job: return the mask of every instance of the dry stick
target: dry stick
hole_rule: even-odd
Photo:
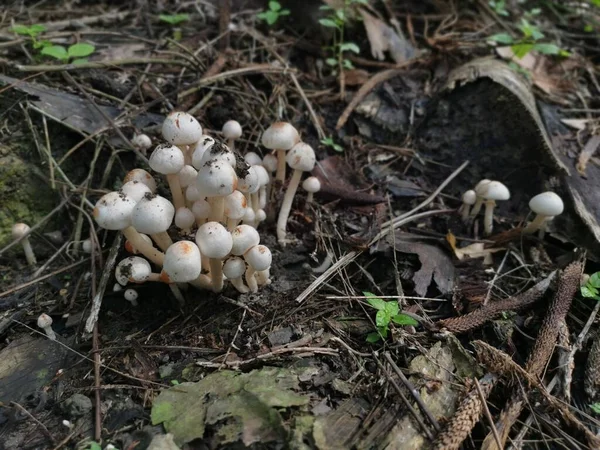
[[[434,441],[434,436],[425,424],[422,419],[417,412],[413,407],[398,385],[381,362],[377,356],[377,352],[373,351],[372,356],[375,361],[382,372],[383,372],[390,383],[394,388],[411,414],[415,420],[419,425],[430,441]]]
[[[10,405],[16,408],[23,413],[33,420],[42,430],[42,432],[46,435],[53,445],[57,442],[55,440],[45,425],[41,422],[35,417],[25,408],[18,403],[13,401],[14,402],[10,402]]]
[[[499,436],[496,428],[491,414],[487,405],[487,401],[480,384],[476,378],[474,381],[476,389],[480,397],[483,411],[485,416],[489,423],[494,437],[496,442],[499,446],[501,445]]]
[[[435,418],[424,403],[420,395],[414,386],[406,377],[399,368],[393,360],[389,352],[385,352],[384,356],[394,371],[405,385],[411,394],[414,398],[422,412],[426,415],[429,421],[437,432],[441,432],[441,427]]]
[[[338,350],[325,347],[298,347],[294,348],[282,348],[251,358],[247,360],[218,363],[208,362],[196,362],[196,366],[220,369],[224,365],[231,368],[238,369],[242,366],[252,364],[258,361],[263,361],[287,353],[310,353],[321,354],[331,356],[338,356],[339,354]]]
[[[558,336],[558,324],[564,321],[572,302],[573,298],[579,287],[585,259],[585,252],[580,252],[577,259],[566,267],[561,273],[556,293],[540,329],[538,336],[525,365],[525,370],[535,378],[540,377],[548,361],[552,355]],[[497,446],[492,436],[488,434],[482,445],[483,450],[502,450],[508,437],[511,428],[518,418],[524,406],[523,398],[520,392],[515,392],[502,412],[497,426],[501,439],[502,446]]]
[[[177,65],[186,66],[190,64],[186,61],[171,59],[143,58],[127,58],[129,59],[111,60],[103,62],[89,62],[78,64],[52,65],[15,65],[16,69],[22,72],[67,72],[85,69],[109,69],[121,66],[129,65],[152,64]]]
[[[453,333],[464,333],[483,326],[485,323],[499,316],[505,311],[521,309],[531,305],[540,299],[545,293],[556,276],[556,271],[552,271],[546,278],[539,282],[522,294],[491,303],[463,316],[441,320],[434,323],[435,327],[446,330]]]
[[[219,34],[223,36],[219,44],[219,51],[225,51],[230,45],[230,33],[228,32],[231,15],[231,0],[219,0]]]

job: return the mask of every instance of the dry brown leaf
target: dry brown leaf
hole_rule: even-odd
[[[483,243],[474,243],[461,248],[457,247],[456,238],[453,234],[449,232],[446,237],[447,241],[451,247],[457,259],[462,260],[466,258],[484,258],[483,264],[490,265],[493,263],[492,258],[492,254],[506,249],[503,248],[485,248]]]
[[[415,50],[410,43],[404,36],[399,36],[393,28],[389,26],[381,20],[361,8],[359,11],[362,17],[371,49],[371,53],[373,57],[379,60],[385,60],[385,51],[389,51],[391,57],[396,63],[400,63],[409,59],[415,55]]]

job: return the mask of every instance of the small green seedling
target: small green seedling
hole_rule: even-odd
[[[87,56],[91,55],[95,50],[95,46],[85,43],[72,44],[69,48],[59,45],[53,45],[42,48],[41,53],[43,55],[49,56],[67,64],[70,60],[72,64],[81,64],[87,62]]]
[[[269,26],[274,25],[282,16],[286,16],[290,14],[290,11],[287,9],[283,9],[281,5],[278,1],[273,0],[268,3],[269,9],[268,9],[257,14],[258,19],[266,21]]]
[[[371,343],[375,343],[382,339],[388,338],[389,326],[392,322],[397,325],[406,326],[410,325],[417,326],[419,322],[407,314],[400,313],[398,302],[393,300],[391,301],[385,301],[379,298],[370,292],[362,292],[367,297],[367,301],[371,306],[377,310],[375,322],[377,328],[377,332],[371,333],[367,336],[367,342]]]
[[[163,14],[159,15],[159,19],[164,22],[174,26],[178,25],[189,20],[189,14],[185,13],[181,13],[183,14],[177,14],[171,15]]]
[[[88,449],[89,450],[102,450],[102,448],[100,444],[94,441],[92,441],[89,446]]]
[[[10,30],[19,35],[26,36],[31,37],[33,49],[37,49],[53,45],[50,41],[44,40],[38,40],[38,36],[42,33],[46,31],[46,27],[40,24],[35,24],[30,26],[22,25],[16,25]]]
[[[178,380],[174,379],[172,379],[171,382],[171,384],[175,386],[180,384],[180,382]]]
[[[508,16],[509,14],[507,10],[506,9],[506,1],[504,0],[490,0],[488,4],[496,13],[497,14],[501,16]]]
[[[589,406],[592,411],[597,414],[600,414],[600,403],[593,403],[595,404],[590,404]]]
[[[580,290],[582,297],[586,298],[590,298],[595,300],[600,301],[600,272],[595,272],[597,273],[592,274],[583,286],[581,286]]]
[[[338,152],[343,152],[343,147],[335,142],[332,137],[328,137],[326,138],[325,138],[320,141],[322,144],[332,148],[334,150]]]

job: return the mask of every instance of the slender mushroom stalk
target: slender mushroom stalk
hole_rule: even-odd
[[[276,180],[282,183],[285,181],[286,169],[286,152],[299,142],[300,138],[297,130],[290,124],[286,122],[275,122],[262,134],[262,145],[268,149],[275,150],[277,158],[277,165]]]
[[[227,139],[227,144],[231,150],[234,150],[235,140],[240,138],[242,134],[242,128],[239,122],[232,120],[228,120],[223,126],[222,130],[224,138]]]
[[[224,226],[217,222],[211,221],[199,227],[196,233],[196,242],[200,250],[201,254],[209,258],[210,272],[211,276],[212,288],[214,292],[221,292],[223,288],[223,283],[222,260],[230,253],[233,244],[231,235]]]
[[[231,194],[225,197],[225,202],[224,213],[227,220],[227,229],[232,232],[245,215],[248,206],[246,196],[240,191],[236,190]]]
[[[131,216],[131,223],[136,230],[141,233],[148,234],[163,251],[166,251],[173,242],[167,232],[173,220],[175,213],[175,209],[172,203],[165,198],[157,195],[147,194],[134,206]]]
[[[285,247],[287,221],[290,213],[294,196],[298,188],[303,172],[308,172],[313,170],[316,160],[312,147],[307,144],[300,142],[293,147],[289,152],[287,156],[287,162],[294,171],[283,200],[277,222],[277,236],[279,244]]]
[[[239,257],[232,257],[227,260],[223,266],[223,273],[236,289],[241,293],[246,293],[250,291],[250,290],[244,283],[242,278],[246,271],[246,265],[243,259]]]
[[[537,195],[532,198],[529,203],[530,208],[536,215],[533,221],[524,228],[523,233],[531,234],[538,230],[542,238],[547,222],[564,211],[564,204],[561,198],[553,192],[548,191]]]
[[[185,206],[185,200],[178,175],[185,165],[185,158],[181,149],[175,145],[165,144],[161,144],[156,147],[149,159],[149,166],[156,172],[165,175],[170,189],[175,208],[178,209]]]
[[[48,314],[43,313],[38,317],[37,324],[38,327],[43,329],[47,336],[51,340],[56,340],[56,335],[51,326],[53,322],[52,318]]]
[[[472,218],[478,215],[483,205],[484,199],[480,194],[485,191],[486,186],[492,181],[488,179],[483,179],[476,185],[474,189],[476,193],[476,201],[471,211],[470,216]]]
[[[463,194],[462,198],[461,217],[462,221],[466,223],[469,220],[470,206],[474,205],[477,200],[477,193],[473,190],[468,190]]]
[[[271,265],[272,259],[272,255],[269,249],[263,245],[256,245],[250,249],[244,254],[244,258],[248,265],[248,269],[246,271],[246,282],[251,292],[258,292],[258,284],[255,275],[258,272],[267,270]]]
[[[31,266],[35,266],[37,263],[36,258],[29,240],[28,235],[30,231],[30,227],[24,223],[15,223],[12,228],[12,238],[16,241],[20,240],[27,262]]]
[[[253,209],[256,214],[259,209],[263,209],[266,207],[267,197],[267,187],[270,181],[270,177],[268,171],[261,165],[252,165],[253,168],[257,175],[259,187],[258,192],[251,193],[251,204]]]
[[[219,222],[223,220],[224,216],[224,197],[232,193],[237,188],[238,180],[234,169],[226,160],[214,159],[205,163],[199,170],[196,183],[198,190],[208,197],[211,208],[210,214],[208,220]]]
[[[311,176],[304,180],[302,186],[304,190],[308,193],[307,196],[305,206],[309,205],[313,202],[313,198],[314,194],[320,191],[321,187],[321,183],[317,177]]]
[[[497,181],[492,181],[484,187],[481,195],[483,196],[485,204],[484,227],[484,233],[487,235],[491,235],[493,228],[493,211],[497,200],[503,201],[510,199],[510,193],[506,186]]]

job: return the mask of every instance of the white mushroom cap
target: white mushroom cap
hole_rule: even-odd
[[[192,165],[198,170],[202,165],[201,161],[203,156],[206,151],[214,145],[215,139],[207,135],[203,135],[197,143],[194,150],[192,154]]]
[[[27,224],[23,223],[15,223],[12,227],[12,237],[15,241],[22,238],[25,235],[30,232],[30,228]]]
[[[112,291],[114,292],[118,292],[122,291],[122,287],[119,283],[115,283],[113,286],[113,287]]]
[[[189,165],[185,165],[178,174],[179,182],[182,189],[187,187],[191,185],[194,185],[197,177],[197,170],[193,166]]]
[[[255,214],[255,220],[260,223],[261,222],[265,221],[267,217],[266,213],[264,209],[258,209]]]
[[[246,224],[252,224],[255,222],[256,218],[256,214],[253,209],[254,208],[247,208],[244,216],[242,220]]]
[[[257,153],[253,152],[247,152],[244,156],[245,161],[250,165],[252,166],[256,165],[260,165],[262,164],[262,160],[260,156]]]
[[[92,240],[88,238],[82,241],[81,246],[84,253],[88,253],[88,254],[92,253],[93,245]]]
[[[321,184],[318,178],[313,176],[306,178],[302,184],[303,189],[308,192],[313,193],[319,192],[321,188]]]
[[[149,262],[143,258],[136,256],[131,256],[120,261],[115,269],[115,277],[118,283],[124,286],[130,282],[139,283],[143,283],[149,278],[152,273],[152,270]]]
[[[260,184],[258,174],[254,166],[250,166],[247,171],[245,178],[238,178],[238,184],[237,189],[242,192],[247,193],[253,193],[259,190]]]
[[[166,117],[162,127],[162,134],[165,140],[174,145],[191,145],[196,143],[202,135],[202,128],[198,121],[190,114],[183,112],[172,112]]]
[[[133,145],[142,149],[145,150],[149,149],[152,145],[152,141],[148,135],[144,134],[138,134],[140,135],[135,135],[133,139],[132,138],[132,143]]]
[[[269,174],[265,168],[261,165],[254,165],[252,166],[257,175],[258,179],[259,186],[265,186],[270,183],[270,178]]]
[[[46,328],[51,326],[53,322],[52,318],[48,315],[44,313],[42,313],[38,318],[37,322],[37,326],[40,328]]]
[[[202,199],[202,196],[196,185],[194,184],[187,186],[185,191],[185,195],[186,199],[190,202],[194,202],[198,200]]]
[[[230,257],[225,263],[223,267],[223,274],[229,279],[233,279],[242,277],[245,273],[246,269],[246,263],[242,258],[238,257]]]
[[[156,182],[150,173],[142,169],[137,168],[128,172],[123,180],[124,184],[130,181],[138,181],[144,184],[149,187],[152,193],[155,193],[157,187]]]
[[[262,164],[268,171],[268,172],[272,173],[276,171],[277,167],[277,157],[272,154],[268,154],[263,157]]]
[[[292,125],[286,122],[275,122],[263,133],[261,141],[263,146],[269,149],[290,150],[300,139],[298,132]]]
[[[185,207],[180,207],[176,212],[174,220],[176,226],[181,229],[185,229],[189,230],[195,223],[195,218],[196,220],[194,213],[190,209]]]
[[[136,180],[134,180],[126,183],[121,187],[121,191],[134,201],[137,203],[147,193],[152,194],[151,190],[148,186],[143,183]]]
[[[564,210],[564,204],[561,198],[556,193],[548,191],[537,195],[532,198],[529,203],[529,207],[534,213],[545,216],[556,216],[561,214]]]
[[[299,142],[287,153],[286,158],[287,163],[292,169],[307,172],[313,170],[316,162],[316,159],[314,151],[311,146],[303,142]]]
[[[201,254],[209,258],[218,259],[222,259],[230,253],[232,246],[232,236],[223,225],[217,222],[208,222],[199,227],[196,233],[196,242],[201,252]]]
[[[468,190],[462,195],[462,200],[464,204],[471,205],[475,204],[477,195],[475,191],[473,190]]]
[[[211,206],[207,201],[203,199],[199,199],[193,203],[192,207],[192,211],[196,219],[206,219],[210,216],[211,210]]]
[[[246,198],[242,192],[236,190],[224,198],[224,211],[227,218],[232,219],[241,219],[244,217],[247,207],[247,202]]]
[[[480,188],[481,189],[492,181],[493,180],[486,179],[482,179],[482,180],[478,182],[474,189],[477,192],[475,193],[479,193]]]
[[[260,240],[259,234],[255,228],[247,224],[243,224],[236,227],[231,233],[232,239],[232,245],[231,252],[233,255],[240,256],[247,252],[250,248],[259,244]]]
[[[160,144],[154,150],[149,159],[149,164],[153,171],[163,174],[177,174],[182,170],[185,164],[185,158],[183,153],[180,148],[174,145],[166,144]]]
[[[224,124],[222,129],[223,135],[226,139],[237,139],[241,137],[242,133],[242,128],[239,122],[233,120],[229,120]]]
[[[99,199],[94,208],[93,215],[99,226],[108,230],[121,230],[131,225],[132,215],[133,210],[136,205],[135,201],[122,192],[110,192]]]
[[[124,291],[124,299],[128,301],[135,305],[136,305],[138,297],[139,297],[138,293],[135,289],[129,288]]]
[[[271,265],[272,259],[272,255],[270,250],[266,246],[262,245],[255,245],[244,254],[244,258],[251,267],[257,271],[262,271],[268,269]]]
[[[183,240],[175,243],[168,248],[165,254],[163,269],[167,274],[171,282],[186,282],[194,280],[201,274],[201,254],[197,245],[192,242]]]
[[[238,180],[235,172],[232,166],[225,161],[215,159],[208,162],[199,169],[196,185],[199,191],[208,197],[219,196],[225,196],[231,194],[237,188]]]
[[[510,193],[508,189],[505,185],[500,182],[496,181],[492,181],[481,188],[481,195],[484,199],[489,200],[506,200],[510,199]]]
[[[220,141],[215,140],[213,144],[204,152],[200,160],[199,167],[194,162],[193,156],[192,158],[192,162],[195,167],[198,167],[198,171],[208,162],[212,160],[222,160],[227,162],[231,167],[236,168],[236,163],[235,153],[224,143]]]
[[[131,218],[131,222],[133,226],[138,232],[151,235],[160,233],[169,229],[174,217],[175,209],[172,203],[166,198],[156,195],[147,195],[137,203],[132,212]]]

